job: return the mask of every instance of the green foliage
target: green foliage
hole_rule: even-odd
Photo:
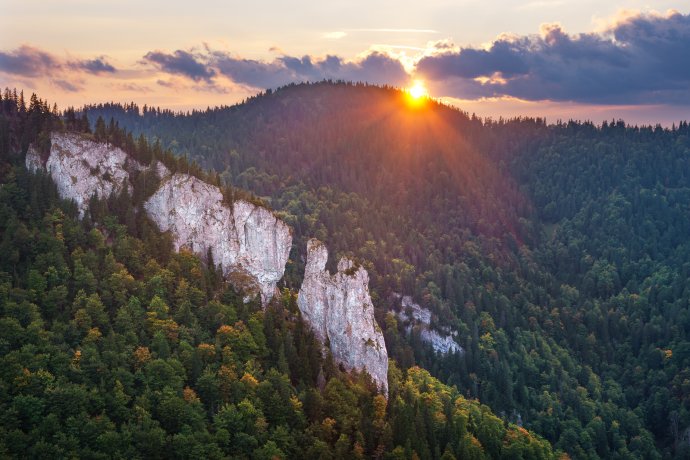
[[[467,396],[480,399],[509,422],[519,423],[537,432],[574,458],[684,458],[690,421],[690,364],[689,275],[690,129],[686,121],[672,128],[627,126],[621,120],[602,124],[570,122],[547,126],[543,119],[483,120],[437,104],[415,111],[407,110],[398,92],[385,87],[326,82],[291,86],[257,96],[240,105],[184,114],[138,107],[110,105],[87,107],[90,116],[115,117],[124,127],[160,140],[164,146],[217,172],[224,181],[262,195],[294,231],[295,242],[285,286],[299,288],[306,239],[317,236],[335,253],[329,267],[342,255],[356,256],[369,272],[378,322],[383,328],[388,350],[404,370],[419,364]],[[433,324],[457,330],[463,355],[437,356],[421,341],[418,331],[388,313],[401,307],[394,293],[410,294],[433,313]],[[464,457],[480,456],[466,437]],[[403,443],[395,454],[410,456],[410,449]],[[291,351],[283,346],[289,364]]]
[[[529,456],[537,444],[552,457],[548,443],[526,432],[508,438],[511,428],[490,431],[482,428],[491,413],[417,368],[404,372],[393,366],[392,404],[376,392],[368,376],[338,371],[298,314],[294,291],[287,289],[264,310],[242,301],[244,295],[220,280],[214,268],[188,252],[175,253],[169,238],[143,217],[132,230],[128,224],[130,212],[142,217],[141,201],[132,203],[133,210],[118,204],[122,197],[93,202],[89,218],[80,220],[73,204],[59,200],[52,180],[42,174],[29,174],[17,156],[15,164],[3,161],[1,168],[7,172],[0,181],[0,381],[0,456],[10,458],[235,458],[385,457],[389,452],[404,452],[405,458],[439,458],[442,452],[458,456],[462,448],[451,441],[456,426],[429,409],[426,401],[439,400],[432,406],[445,414],[461,401],[483,414],[472,427],[499,456],[510,447],[518,455]],[[416,434],[416,445],[406,445],[407,413],[430,428]],[[475,449],[479,454],[488,452],[476,441]],[[318,386],[325,374],[325,389]]]

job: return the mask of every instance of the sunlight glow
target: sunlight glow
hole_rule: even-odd
[[[419,80],[415,80],[414,84],[408,90],[410,97],[414,100],[418,100],[421,98],[428,96],[428,92],[425,86],[423,81]]]

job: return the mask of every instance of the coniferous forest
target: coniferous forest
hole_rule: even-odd
[[[103,104],[60,110],[37,97],[6,90],[2,96],[0,122],[0,456],[40,458],[531,458],[690,458],[690,129],[686,121],[669,128],[627,125],[618,119],[601,125],[575,121],[548,123],[542,118],[482,119],[430,100],[413,108],[399,89],[358,84],[324,82],[289,86],[260,94],[236,106],[181,113],[132,104]],[[80,220],[74,203],[61,201],[49,176],[27,172],[23,160],[30,143],[46,152],[52,130],[74,131],[119,146],[143,163],[160,158],[170,169],[188,172],[224,187],[224,193],[265,203],[294,230],[294,242],[280,297],[264,310],[224,281],[216,269],[188,252],[174,252],[170,235],[159,232],[140,210],[151,185],[143,176],[131,192],[105,200],[92,199],[87,217]],[[313,236],[325,242],[336,254],[355,258],[369,271],[371,293],[391,361],[388,399],[378,394],[367,374],[344,373],[323,350],[299,315],[295,297],[303,276],[306,241]],[[401,309],[399,294],[409,295],[432,312],[432,325],[455,330],[462,352],[439,355],[394,313]]]

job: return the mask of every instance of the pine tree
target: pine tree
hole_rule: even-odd
[[[107,140],[107,135],[105,122],[101,116],[99,116],[96,122],[95,129],[94,133],[96,141],[98,141],[102,142]]]

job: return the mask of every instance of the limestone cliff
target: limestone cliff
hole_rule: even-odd
[[[324,344],[329,343],[332,354],[336,361],[348,369],[366,370],[381,389],[387,395],[388,383],[387,378],[388,358],[382,332],[374,317],[374,309],[368,289],[368,273],[363,267],[354,267],[352,261],[344,258],[339,261],[337,274],[331,275],[325,268],[328,257],[327,248],[317,240],[313,239],[308,242],[306,263],[304,280],[298,296],[298,305],[304,318],[312,327],[316,335]]]
[[[223,201],[223,196],[218,188],[189,175],[176,174],[164,181],[160,187],[146,202],[144,206],[150,218],[157,224],[161,231],[170,231],[174,235],[176,250],[185,245],[195,252],[205,256],[210,248],[215,263],[220,264],[226,274],[233,272],[245,272],[255,280],[264,304],[272,297],[286,265],[292,241],[289,227],[266,209],[242,200],[235,201],[230,208]]]
[[[65,134],[53,133],[51,137],[51,148],[49,157],[44,165],[37,151],[31,147],[27,153],[26,160],[27,167],[31,170],[44,169],[53,177],[61,197],[74,200],[82,217],[87,209],[90,198],[95,195],[102,198],[121,191],[125,188],[130,188],[128,168],[134,166],[134,162],[124,151],[108,144],[92,142],[77,134]]]
[[[210,248],[215,264],[221,264],[226,275],[242,273],[253,282],[264,303],[272,297],[277,283],[283,275],[292,242],[289,227],[264,208],[239,199],[230,207],[222,202],[222,194],[218,188],[186,174],[171,174],[163,164],[156,162],[153,167],[162,181],[159,188],[144,205],[146,212],[162,231],[171,231],[177,248],[186,246],[204,258]],[[49,173],[56,184],[61,197],[74,200],[82,217],[93,195],[103,198],[130,188],[130,172],[146,169],[120,149],[109,144],[91,141],[78,134],[52,133],[49,157],[44,161],[35,149],[30,148],[26,157],[26,166],[31,170],[43,169]]]

